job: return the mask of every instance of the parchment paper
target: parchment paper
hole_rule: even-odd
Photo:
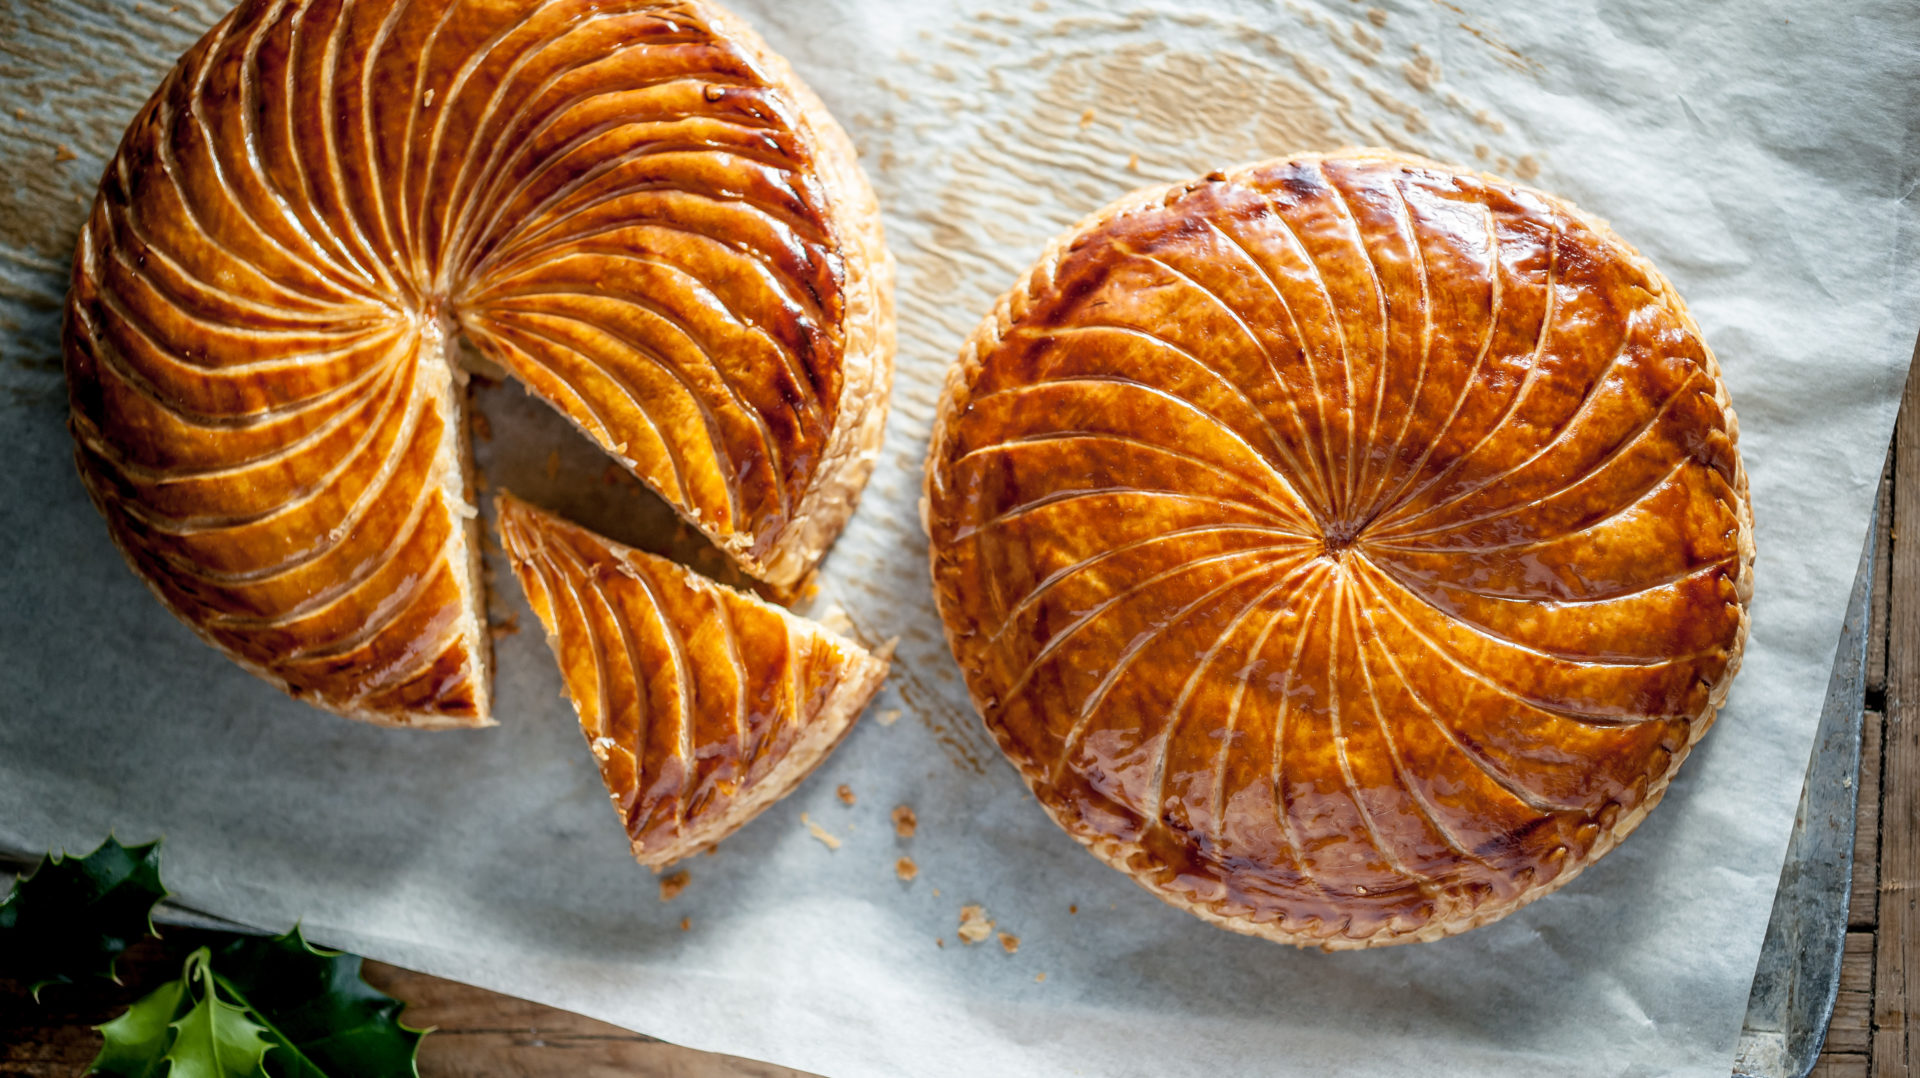
[[[1907,3],[1579,0],[1505,5],[1442,0],[1133,1],[736,0],[847,124],[880,191],[901,273],[900,372],[882,468],[824,572],[825,595],[873,642],[899,635],[898,675],[858,731],[804,788],[690,868],[687,891],[663,905],[654,878],[631,864],[532,618],[501,567],[495,605],[525,630],[499,641],[499,730],[435,736],[363,728],[285,700],[194,640],[122,566],[72,472],[57,357],[57,306],[83,205],[120,130],[163,70],[218,13],[214,1],[0,0],[0,698],[0,844],[26,850],[167,835],[167,879],[190,906],[266,927],[303,919],[311,936],[370,955],[591,1014],[671,1040],[850,1078],[870,1076],[1309,1074],[1726,1075],[1845,602],[1920,315],[1914,205],[1920,12]],[[1083,853],[1046,821],[972,717],[932,613],[915,501],[938,377],[965,334],[1054,232],[1122,191],[1268,155],[1351,142],[1384,143],[1526,177],[1611,220],[1677,281],[1727,370],[1751,472],[1760,552],[1752,641],[1729,708],[1646,826],[1567,890],[1487,929],[1437,944],[1329,957],[1230,935],[1165,907]],[[605,461],[511,385],[478,393],[497,436],[480,447],[489,478],[630,538],[671,547],[639,492],[603,481]],[[963,945],[954,928],[971,902],[1021,942]],[[887,813],[902,802],[918,811],[919,835],[896,839]],[[843,842],[836,851],[808,834],[801,813]],[[894,877],[903,853],[921,869],[911,884]]]

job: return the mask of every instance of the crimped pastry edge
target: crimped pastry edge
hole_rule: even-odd
[[[668,571],[690,589],[727,595],[776,615],[786,628],[790,648],[797,640],[818,640],[841,649],[850,659],[844,674],[812,718],[807,721],[784,757],[758,782],[730,804],[724,812],[669,843],[647,847],[628,836],[634,860],[656,870],[702,852],[730,836],[804,781],[852,731],[862,713],[883,685],[890,668],[889,649],[873,652],[858,642],[751,593],[716,582],[672,560],[619,543],[502,489],[495,493],[496,518],[504,541],[508,516],[551,517],[600,541],[622,564],[643,561]],[[559,659],[559,638],[543,618],[541,622],[550,651]],[[515,555],[512,540],[501,543],[518,577],[522,559]],[[583,732],[578,703],[563,678],[563,690]],[[624,821],[618,794],[608,791],[617,817]]]
[[[1331,151],[1287,154],[1216,171],[1203,178],[1132,190],[1052,238],[1032,267],[1001,297],[965,342],[947,371],[929,443],[919,510],[923,532],[932,540],[931,506],[952,428],[967,405],[984,359],[1051,285],[1062,261],[1086,236],[1124,214],[1171,201],[1201,186],[1283,164],[1335,160],[1374,161],[1474,178],[1534,197],[1587,228],[1604,244],[1646,276],[1654,294],[1699,341],[1734,451],[1738,562],[1735,590],[1738,601],[1738,627],[1725,670],[1710,690],[1707,705],[1689,721],[1688,741],[1674,752],[1663,774],[1650,778],[1640,804],[1600,831],[1582,859],[1566,863],[1552,878],[1534,884],[1505,901],[1442,911],[1417,926],[1391,922],[1362,937],[1345,934],[1346,925],[1300,930],[1278,922],[1257,922],[1220,911],[1226,900],[1202,901],[1153,880],[1160,866],[1134,862],[1151,858],[1137,844],[1082,831],[1039,793],[1032,775],[1016,765],[1015,770],[1052,821],[1096,857],[1163,901],[1218,927],[1284,944],[1327,951],[1364,949],[1435,940],[1487,925],[1563,887],[1625,839],[1661,801],[1681,765],[1715,721],[1741,665],[1749,632],[1755,547],[1748,475],[1738,449],[1738,423],[1718,360],[1671,281],[1605,221],[1550,193],[1484,171],[1458,168],[1428,158],[1383,148],[1346,147]],[[940,585],[938,548],[929,542],[929,565],[945,638],[957,664],[961,653],[949,597]],[[963,677],[977,713],[1011,765],[1010,739],[986,720],[986,702],[969,678]]]
[[[793,101],[795,129],[815,152],[814,169],[824,190],[833,233],[846,269],[841,390],[834,424],[811,481],[769,549],[758,559],[749,552],[756,538],[745,533],[723,536],[707,533],[749,573],[781,589],[794,589],[822,558],[851,517],[878,458],[890,402],[896,342],[894,307],[895,262],[886,245],[878,200],[861,167],[852,140],[818,96],[747,22],[714,0],[695,0],[709,15],[709,24],[718,35],[740,47],[769,85]]]

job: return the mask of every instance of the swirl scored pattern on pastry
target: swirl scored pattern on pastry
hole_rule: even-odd
[[[496,500],[504,544],[520,581],[545,629],[585,735],[640,863],[658,867],[698,852],[725,838],[807,776],[843,738],[883,680],[889,663],[841,637],[755,597],[712,583],[666,559],[621,546],[504,493]]]
[[[1079,842],[1165,900],[1232,930],[1330,950],[1432,939],[1486,923],[1565,883],[1638,824],[1714,717],[1740,661],[1751,591],[1751,520],[1734,416],[1715,361],[1671,285],[1602,223],[1542,193],[1394,153],[1350,151],[1260,164],[1124,198],[1058,240],[973,337],[950,373],[929,459],[927,511],[935,589],[952,648],[988,726],[1049,814]]]
[[[840,530],[870,470],[884,419],[892,352],[891,276],[874,201],[845,137],[815,98],[742,22],[703,0],[246,0],[185,55],[135,120],[107,171],[77,252],[64,336],[79,470],[127,559],[176,615],[252,671],[321,706],[369,721],[434,726],[488,722],[487,640],[454,338],[460,333],[566,416],[755,574],[784,587],[800,580]]]

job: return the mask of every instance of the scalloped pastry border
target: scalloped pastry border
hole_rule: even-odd
[[[739,47],[771,87],[793,102],[795,131],[816,151],[812,167],[824,190],[834,232],[845,267],[841,390],[835,422],[810,484],[766,554],[756,559],[749,551],[755,537],[744,533],[715,541],[751,574],[781,589],[795,589],[822,558],[851,518],[878,458],[890,403],[897,335],[894,311],[895,260],[886,246],[878,200],[860,165],[852,140],[818,96],[748,23],[714,0],[697,0],[714,35]]]

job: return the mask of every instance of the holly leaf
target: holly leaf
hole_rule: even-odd
[[[153,906],[168,894],[160,878],[159,841],[129,849],[110,836],[96,851],[81,858],[49,855],[28,875],[18,880],[0,908],[0,968],[30,984],[35,999],[46,985],[68,983],[85,976],[115,978],[114,962],[131,944],[152,933],[150,914]]]
[[[90,1072],[120,1078],[159,1078],[165,1068],[164,1058],[173,1036],[171,1025],[182,1008],[187,989],[185,980],[177,979],[167,983],[137,1002],[124,1015],[96,1028],[105,1038],[105,1045],[89,1067]]]
[[[274,1044],[265,1037],[266,1029],[252,1020],[247,1007],[225,1001],[208,963],[208,951],[204,947],[188,958],[182,980],[191,992],[194,981],[199,981],[197,998],[187,1013],[169,1025],[174,1037],[163,1058],[169,1066],[166,1078],[266,1078],[262,1059]]]
[[[89,1069],[91,1073],[119,1078],[268,1078],[262,1060],[273,1045],[244,1002],[226,999],[218,977],[209,966],[210,949],[202,947],[184,962],[181,976],[134,1004],[124,1015],[98,1028],[106,1042]]]
[[[371,987],[361,978],[361,957],[313,948],[297,928],[280,938],[240,938],[222,948],[213,960],[222,984],[238,998],[244,999],[261,1019],[273,1047],[266,1066],[274,1078],[417,1078],[416,1053],[425,1031],[404,1027],[398,1019],[405,1005]]]

